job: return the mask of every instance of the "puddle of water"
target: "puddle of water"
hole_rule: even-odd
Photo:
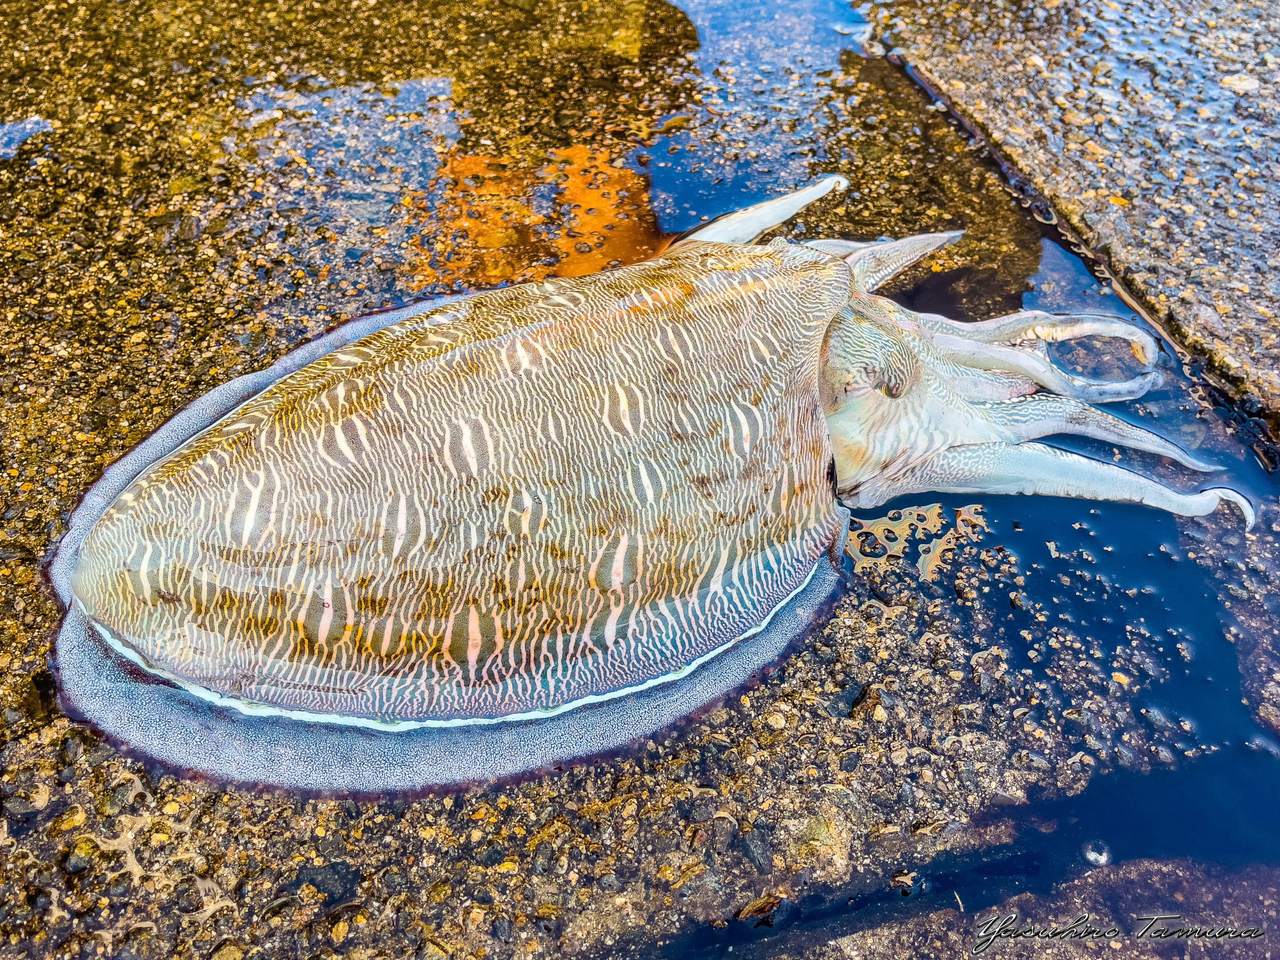
[[[25,120],[5,123],[0,123],[0,160],[11,158],[15,155],[19,146],[27,140],[39,133],[46,133],[53,129],[47,120],[40,117],[31,117]]]
[[[1026,595],[1045,598],[1044,609],[1011,610],[1001,629],[1015,651],[1019,634],[1040,611],[1062,621],[1103,650],[1142,645],[1143,656],[1135,659],[1135,676],[1145,673],[1159,681],[1133,703],[1153,732],[1164,731],[1172,749],[1170,763],[1181,775],[1162,774],[1159,788],[1128,778],[1106,781],[1064,806],[1106,832],[1116,857],[1185,855],[1236,863],[1255,857],[1272,861],[1280,847],[1280,830],[1265,801],[1280,784],[1280,767],[1263,747],[1268,742],[1241,697],[1239,654],[1229,635],[1238,623],[1227,607],[1217,567],[1244,558],[1242,530],[1234,513],[1211,533],[1235,546],[1208,564],[1194,562],[1206,535],[1195,524],[1134,505],[1085,503],[1052,499],[992,498],[985,511],[992,537],[1017,555],[1027,578]],[[1257,502],[1275,502],[1280,486],[1249,449],[1223,429],[1237,420],[1228,411],[1207,406],[1183,366],[1170,356],[1163,366],[1167,383],[1138,401],[1108,405],[1109,411],[1194,446],[1203,439],[1207,458],[1227,468],[1223,476]],[[1143,322],[1125,309],[1079,258],[1048,236],[1042,242],[1042,270],[1030,279],[1034,289],[1023,297],[1023,307],[1058,312],[1106,312]],[[1136,815],[1141,800],[1160,796],[1174,782],[1187,803],[1160,802],[1158,820]],[[1189,839],[1205,823],[1225,825],[1221,836],[1214,830]],[[1044,652],[1022,647],[1028,665],[1034,665]],[[1095,455],[1107,452],[1083,442],[1072,446]],[[1184,472],[1189,482],[1213,483]]]
[[[1168,514],[1135,505],[1005,497],[987,499],[985,513],[992,539],[1007,546],[1018,557],[1027,579],[1026,595],[1043,599],[1045,609],[1013,609],[1000,627],[1012,650],[1021,650],[1016,639],[1042,611],[1072,628],[1103,649],[1127,643],[1126,631],[1151,640],[1162,659],[1143,668],[1146,673],[1159,673],[1161,703],[1144,704],[1157,718],[1153,723],[1188,721],[1204,745],[1240,744],[1257,733],[1257,726],[1241,703],[1236,652],[1224,635],[1235,619],[1223,609],[1221,585],[1186,553],[1196,545],[1178,532],[1186,523]],[[1223,476],[1257,502],[1275,500],[1280,487],[1245,446],[1224,436],[1230,415],[1207,406],[1191,394],[1196,385],[1172,356],[1164,361],[1165,384],[1136,401],[1106,405],[1107,411],[1195,447],[1204,442],[1205,457],[1227,469]],[[1029,279],[1032,289],[1022,297],[1022,308],[1059,312],[1097,312],[1126,317],[1142,324],[1091,272],[1084,261],[1049,236],[1041,241],[1041,269]],[[1062,438],[1056,444],[1107,459],[1111,449],[1091,441]],[[1223,510],[1224,536],[1243,544],[1237,514]],[[1215,480],[1182,470],[1186,485],[1211,485]],[[1129,461],[1147,467],[1156,465],[1155,457]],[[1205,418],[1216,419],[1219,429],[1209,430]],[[923,290],[912,300],[928,298]]]

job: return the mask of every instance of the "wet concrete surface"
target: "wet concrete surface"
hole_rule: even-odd
[[[1107,284],[1079,277],[959,130],[891,64],[858,56],[858,16],[841,4],[624,3],[320,5],[213,3],[191,8],[137,0],[95,7],[30,4],[4,25],[0,88],[7,138],[0,140],[0,439],[5,459],[0,501],[0,957],[412,957],[682,955],[694,933],[750,941],[819,906],[897,891],[919,864],[975,864],[1022,849],[1028,829],[1005,814],[1035,799],[1079,795],[1102,774],[1187,768],[1245,734],[1169,708],[1152,710],[1186,672],[1235,660],[1215,620],[1202,638],[1097,623],[1083,609],[1115,610],[1136,624],[1168,615],[1146,575],[1107,567],[1112,550],[1138,568],[1198,551],[1212,597],[1243,605],[1270,569],[1276,514],[1264,508],[1261,532],[1245,538],[1229,512],[1182,524],[1134,507],[1051,509],[1023,501],[979,515],[963,500],[872,524],[828,625],[762,685],[624,757],[452,795],[370,802],[257,793],[153,771],[59,713],[46,657],[59,612],[39,572],[78,498],[104,466],[193,398],[348,317],[424,295],[550,273],[582,272],[643,256],[661,237],[824,172],[844,172],[856,187],[790,227],[793,236],[872,237],[966,227],[966,239],[901,285],[916,304],[976,318],[1016,310],[1029,295],[1047,309],[1079,308],[1063,291],[1081,285],[1091,304],[1120,309]],[[1172,384],[1126,412],[1180,431],[1179,441],[1240,466],[1239,420],[1217,414],[1169,357]],[[1262,612],[1246,641],[1274,634]]]
[[[877,35],[994,145],[1036,195],[1045,196],[1071,227],[1190,346],[1211,359],[1216,371],[1273,418],[1280,409],[1280,203],[1280,13],[1274,4],[1246,0],[1122,2],[971,3],[890,1],[873,5]]]

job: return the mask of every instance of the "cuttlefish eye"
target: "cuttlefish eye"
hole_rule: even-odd
[[[1128,471],[1023,441],[1063,425],[1200,465],[1169,443],[1064,396],[1026,395],[1053,376],[1035,352],[1007,346],[1049,326],[1041,315],[973,329],[908,311],[864,293],[954,235],[879,244],[750,245],[756,236],[841,183],[833,178],[710,224],[651,262],[588,277],[521,285],[358,320],[301,349],[270,369],[215,389],[108,470],[74,515],[50,574],[67,608],[56,656],[64,706],[151,760],[218,778],[324,791],[376,793],[513,776],[610,751],[659,730],[741,686],[806,631],[842,576],[832,560],[848,530],[848,505],[876,505],[902,493],[928,489],[1042,492],[1147,502],[1182,513],[1207,513],[1223,499],[1249,505],[1230,489],[1182,495]],[[876,386],[894,405],[843,391],[851,377]]]
[[[908,384],[901,382],[895,382],[890,380],[880,379],[876,385],[880,392],[888,399],[900,399],[906,392],[908,388]]]

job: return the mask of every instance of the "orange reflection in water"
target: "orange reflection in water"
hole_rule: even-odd
[[[414,240],[406,263],[415,290],[441,282],[471,287],[557,276],[584,276],[612,266],[640,261],[659,251],[666,244],[651,209],[647,177],[630,169],[613,166],[611,156],[601,149],[577,146],[550,151],[544,164],[536,167],[497,157],[450,155],[445,161],[430,190],[406,199],[430,230]]]

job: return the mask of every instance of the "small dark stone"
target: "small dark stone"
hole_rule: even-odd
[[[561,926],[561,922],[559,918],[555,916],[544,916],[538,918],[535,922],[536,927],[542,932],[552,937],[558,937]]]
[[[546,874],[550,868],[553,852],[549,844],[544,842],[538,845],[534,852],[531,867],[531,872],[537,876],[542,876]]]
[[[503,861],[506,856],[506,849],[501,843],[496,843],[487,847],[480,852],[477,857],[478,862],[483,866],[490,867],[495,866]]]
[[[734,821],[725,817],[717,817],[711,821],[711,831],[712,845],[715,850],[722,853],[727,851],[731,845],[738,831]]]
[[[769,847],[762,831],[755,829],[741,835],[741,844],[745,858],[762,874],[772,873],[772,858]]]
[[[90,746],[87,752],[87,763],[90,768],[95,768],[102,764],[106,759],[112,756],[114,752],[110,746],[104,742],[98,741]]]
[[[123,810],[128,802],[133,792],[132,786],[127,783],[122,783],[113,790],[100,797],[98,805],[98,812],[105,817],[115,816]]]
[[[68,852],[64,861],[64,870],[69,874],[75,874],[83,871],[91,865],[98,853],[98,849],[94,843],[86,837],[76,842]]]
[[[824,704],[825,711],[832,716],[840,718],[847,718],[851,716],[852,710],[863,694],[865,687],[855,683],[847,686]]]
[[[686,814],[686,819],[694,823],[704,823],[711,819],[715,813],[715,803],[710,799],[701,799],[690,806]]]
[[[615,892],[621,889],[621,883],[615,874],[611,872],[601,875],[597,880],[597,884],[602,891],[610,893]]]
[[[492,928],[492,934],[495,939],[504,942],[509,941],[512,933],[512,925],[510,919],[504,916],[499,916],[493,921]]]
[[[186,913],[192,913],[199,910],[203,905],[203,899],[195,877],[186,877],[176,885],[174,892],[174,905],[179,912]]]
[[[361,880],[360,871],[343,861],[338,860],[323,866],[306,865],[299,869],[295,881],[287,887],[292,891],[296,891],[306,884],[310,884],[328,897],[330,903],[337,903],[349,899],[353,895]]]
[[[384,888],[389,894],[396,894],[404,891],[407,886],[407,882],[402,872],[397,867],[391,866],[382,874],[381,881]]]
[[[34,818],[38,812],[35,807],[23,798],[14,796],[5,800],[3,804],[3,812],[5,817],[11,820],[22,821]]]
[[[115,875],[108,884],[106,888],[107,895],[112,898],[122,898],[129,895],[132,887],[132,875],[127,871],[123,871]]]
[[[22,704],[26,717],[38,724],[45,723],[53,713],[56,699],[56,684],[49,670],[41,670],[31,675],[30,686],[26,689]]]
[[[346,851],[346,843],[339,830],[335,830],[319,840],[316,844],[316,850],[322,856],[328,858],[341,857]]]

